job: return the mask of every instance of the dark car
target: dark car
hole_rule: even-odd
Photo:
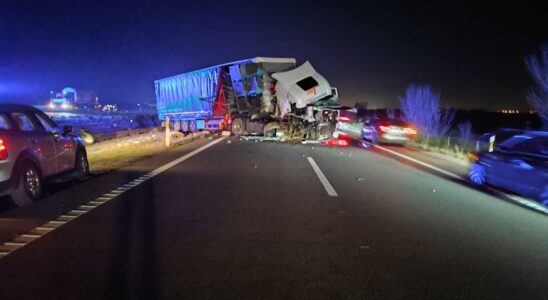
[[[415,137],[417,133],[416,129],[402,120],[385,118],[373,118],[365,120],[362,130],[362,138],[367,141],[378,144],[378,143],[399,144],[404,145],[412,141]]]
[[[71,126],[65,126],[62,130],[43,112],[31,106],[12,104],[0,104],[0,196],[10,195],[15,203],[20,206],[29,204],[40,197],[43,190],[44,183],[53,178],[71,173],[81,177],[88,174],[88,164],[85,146],[81,139],[71,134],[72,130]]]
[[[525,132],[524,130],[505,128],[499,129],[492,132],[484,133],[478,136],[475,142],[474,149],[468,153],[468,157],[470,161],[474,162],[478,159],[479,155],[485,152],[491,152],[498,147],[499,144],[512,137],[515,135],[520,134]]]
[[[515,135],[501,143],[490,152],[485,152],[479,155],[478,160],[472,165],[469,173],[469,177],[472,182],[479,185],[488,184],[500,187],[518,194],[538,200],[545,205],[548,205],[548,132],[535,131],[537,132],[525,132]]]

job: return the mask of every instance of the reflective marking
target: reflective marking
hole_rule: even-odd
[[[43,231],[48,232],[53,230],[56,229],[51,227],[47,227],[39,226],[41,227],[37,227],[33,230],[39,231]]]
[[[88,210],[87,211],[92,209],[97,207],[95,206],[97,205],[81,205],[77,208],[84,210]]]
[[[67,222],[72,220],[76,218],[78,216],[72,215],[68,215],[64,214],[66,215],[62,215],[58,218],[57,219],[58,221],[62,221]]]
[[[32,234],[23,234],[19,237],[33,239],[40,237],[42,235]]]
[[[27,243],[19,242],[8,242],[4,243],[4,246],[11,247],[20,247],[25,245]]]
[[[338,196],[337,192],[335,190],[319,167],[313,159],[312,157],[307,157],[308,162],[309,162],[325,189],[328,195],[333,197]]]
[[[45,225],[45,226],[49,224],[58,225],[62,225],[66,223],[66,221],[52,220],[50,221],[43,225]]]
[[[11,253],[17,249],[26,245],[30,242],[35,240],[48,233],[73,220],[79,216],[114,198],[153,177],[178,164],[216,144],[225,139],[222,137],[188,153],[166,164],[161,166],[150,173],[130,182],[91,201],[86,203],[95,205],[95,206],[83,204],[78,207],[79,209],[72,210],[66,214],[62,215],[55,220],[50,221],[29,231],[28,233],[17,236],[13,241],[4,243],[2,246],[16,248],[12,250],[4,250],[0,251],[0,259]],[[25,242],[20,242],[21,237],[31,239],[31,241]],[[38,234],[31,234],[33,233],[40,233]]]

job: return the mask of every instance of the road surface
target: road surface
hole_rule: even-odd
[[[49,196],[31,207],[6,211],[0,217],[0,299],[346,299],[405,299],[506,298],[545,299],[548,274],[548,217],[477,189],[425,167],[378,149],[341,148],[265,143],[216,138],[192,143],[113,172],[71,185],[51,187]]]

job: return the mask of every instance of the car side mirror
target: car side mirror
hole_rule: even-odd
[[[63,134],[67,135],[73,132],[73,127],[71,126],[64,126],[63,129]]]

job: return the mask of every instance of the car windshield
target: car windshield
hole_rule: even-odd
[[[511,149],[515,147],[517,145],[523,142],[524,141],[529,140],[532,138],[530,136],[522,135],[517,135],[510,138],[499,144],[499,147],[504,148]]]

